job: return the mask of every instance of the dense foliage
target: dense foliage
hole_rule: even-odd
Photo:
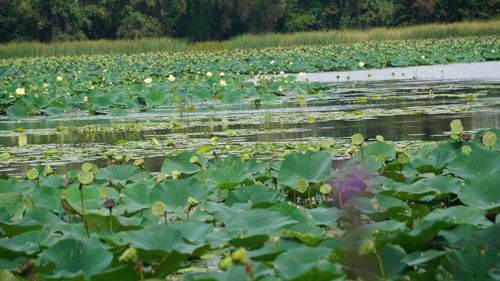
[[[186,38],[197,40],[220,40],[244,33],[283,32],[330,29],[335,28],[364,28],[378,26],[400,26],[436,22],[451,22],[475,19],[491,19],[497,17],[500,7],[500,3],[495,0],[381,0],[374,1],[364,0],[272,0],[217,0],[112,0],[108,1],[86,0],[67,1],[63,0],[0,0],[0,42],[37,40],[42,42],[87,39],[101,39],[158,37],[163,36]]]
[[[238,50],[219,52],[158,53],[127,56],[93,56],[4,60],[0,62],[0,114],[7,115],[11,118],[24,118],[29,116],[62,114],[82,109],[94,114],[127,114],[126,110],[186,103],[194,101],[220,101],[233,104],[244,101],[257,103],[273,100],[278,96],[304,97],[309,94],[314,94],[325,85],[314,83],[305,83],[304,73],[294,76],[281,76],[271,79],[263,79],[258,83],[249,82],[256,75],[269,74],[368,69],[390,66],[406,66],[494,60],[499,60],[499,42],[496,37],[488,38],[467,38],[444,40],[409,41],[313,47],[280,48],[257,50]]]
[[[61,175],[54,173],[49,166],[31,169],[24,177],[0,176],[0,274],[4,280],[146,280],[162,280],[166,276],[173,280],[176,274],[183,280],[440,280],[499,281],[498,263],[500,259],[499,228],[500,193],[498,188],[500,163],[498,129],[478,132],[471,141],[461,141],[463,128],[459,119],[451,123],[452,140],[439,144],[429,144],[419,149],[409,151],[396,149],[381,140],[365,145],[363,135],[352,135],[353,158],[332,170],[332,155],[330,150],[291,154],[282,161],[272,162],[246,161],[234,156],[211,160],[191,152],[182,153],[174,158],[165,160],[158,175],[143,170],[141,158],[134,161],[134,165],[113,165],[100,169],[90,163],[83,164],[80,169]],[[220,268],[218,273],[190,275],[206,271],[199,266],[214,270]]]

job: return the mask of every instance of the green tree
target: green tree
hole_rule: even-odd
[[[118,38],[137,39],[142,38],[161,37],[163,34],[162,27],[160,21],[156,18],[143,14],[139,11],[135,11],[130,7],[128,14],[121,22],[116,34]]]

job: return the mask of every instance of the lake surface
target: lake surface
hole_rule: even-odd
[[[94,116],[78,113],[47,118],[37,117],[19,121],[0,119],[0,153],[8,152],[13,158],[0,162],[0,170],[9,173],[22,173],[37,165],[48,163],[62,172],[72,169],[78,169],[83,162],[92,161],[105,166],[110,152],[119,152],[145,158],[147,170],[158,171],[164,158],[184,150],[194,150],[204,146],[212,148],[208,154],[232,151],[239,153],[251,153],[260,157],[281,157],[276,151],[266,149],[266,145],[289,144],[297,145],[310,142],[327,141],[344,143],[353,133],[361,133],[369,139],[381,134],[389,141],[434,141],[448,138],[450,120],[461,119],[465,129],[471,132],[487,128],[500,127],[500,62],[486,62],[482,63],[445,65],[361,71],[307,74],[306,78],[312,81],[326,83],[334,87],[317,95],[310,95],[303,99],[285,97],[276,102],[257,106],[251,103],[234,106],[202,103],[150,109],[131,113],[126,116]],[[168,146],[167,138],[176,142],[176,147]],[[212,137],[219,137],[220,141],[212,141]],[[185,106],[193,106],[187,111]]]

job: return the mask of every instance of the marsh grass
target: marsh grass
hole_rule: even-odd
[[[407,27],[385,28],[375,28],[367,30],[337,30],[280,34],[272,33],[260,35],[249,34],[236,37],[228,42],[228,48],[260,48],[280,46],[317,45],[355,43],[369,41],[402,40],[425,39],[440,39],[454,37],[479,36],[485,36],[500,35],[500,20],[486,21],[465,22],[446,24],[431,24]]]
[[[153,52],[167,52],[196,51],[201,50],[205,51],[233,49],[264,48],[268,47],[310,45],[318,45],[352,43],[371,41],[425,39],[438,39],[454,37],[477,36],[500,36],[500,19],[491,21],[480,21],[445,24],[431,24],[408,27],[386,28],[377,28],[366,30],[339,30],[304,32],[281,34],[276,33],[260,34],[249,34],[236,37],[227,41],[212,41],[191,43],[186,40],[169,38],[157,38],[134,40],[111,40],[58,42],[46,44],[36,42],[10,43],[0,45],[0,58],[33,57],[109,54],[129,54]]]

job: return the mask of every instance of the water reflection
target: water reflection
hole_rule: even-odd
[[[37,118],[33,120],[12,121],[6,120],[0,121],[0,139],[1,151],[16,154],[14,146],[22,147],[26,154],[44,151],[43,144],[69,146],[80,152],[86,143],[92,146],[100,145],[104,151],[119,140],[134,141],[144,141],[152,138],[163,139],[179,136],[195,139],[193,147],[204,145],[210,137],[217,136],[227,139],[234,145],[242,142],[275,142],[306,141],[324,137],[335,138],[346,138],[355,133],[361,133],[370,139],[382,134],[386,140],[421,140],[428,141],[446,139],[450,121],[459,118],[467,130],[476,130],[500,127],[500,85],[498,79],[494,81],[464,81],[460,82],[440,81],[407,81],[403,82],[387,81],[359,84],[354,88],[345,86],[337,88],[309,100],[294,100],[267,105],[256,108],[249,105],[233,106],[223,105],[219,107],[207,106],[198,108],[197,112],[178,112],[170,108],[162,108],[144,113],[133,113],[128,116],[117,118],[112,116],[86,117],[75,115],[75,119],[67,118],[55,120]],[[466,104],[469,102],[483,102],[486,106],[477,112],[454,114],[432,114],[385,116],[381,117],[366,116],[361,120],[307,120],[310,113],[369,111],[374,108],[395,109],[414,106]],[[89,160],[76,153],[63,162],[44,160],[53,164],[55,169],[63,173],[73,169],[79,169],[82,163]],[[3,166],[1,170],[11,173],[24,173],[31,168],[31,164],[40,163],[40,158]],[[164,158],[155,154],[145,160],[145,168],[150,171],[159,171]],[[107,165],[107,158],[102,154],[92,156],[92,160],[102,167]],[[282,116],[299,116],[301,121],[290,120],[283,122]],[[23,128],[28,132],[18,134],[8,130]],[[359,102],[358,97],[368,97],[367,102]],[[146,125],[144,129],[135,128],[134,124]],[[465,97],[470,94],[479,94],[476,98]],[[429,97],[428,92],[434,93],[436,97]]]
[[[22,134],[18,136],[17,139],[18,146],[26,146],[28,143],[28,139],[26,134]]]

